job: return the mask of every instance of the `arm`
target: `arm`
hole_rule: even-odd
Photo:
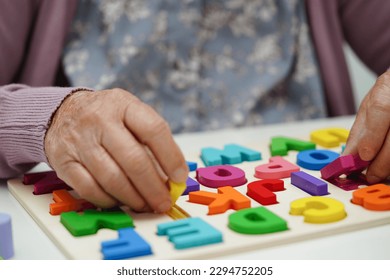
[[[51,117],[54,112],[66,95],[72,92],[73,88],[60,88],[50,87],[32,88],[25,85],[17,84],[10,84],[12,85],[0,86],[0,178],[8,178],[19,175],[32,167],[39,162],[46,162],[46,157],[44,152],[43,141]]]

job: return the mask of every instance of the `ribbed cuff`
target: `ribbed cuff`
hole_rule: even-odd
[[[48,162],[44,150],[44,138],[53,114],[66,96],[81,89],[77,88],[67,88],[51,87],[33,88],[22,85],[12,84],[0,88],[0,152],[0,169],[4,169],[0,173],[0,177],[7,175],[13,176],[19,172],[23,172],[23,165],[30,165],[33,163]],[[8,169],[9,172],[3,172]]]

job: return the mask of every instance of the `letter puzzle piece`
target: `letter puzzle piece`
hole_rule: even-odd
[[[323,168],[335,160],[339,157],[339,154],[335,152],[327,150],[307,150],[305,151],[299,152],[297,155],[297,165],[304,168],[311,170],[319,170]]]
[[[62,212],[77,211],[75,212],[83,211],[87,209],[94,209],[96,208],[93,204],[89,202],[84,199],[77,199],[72,196],[67,190],[57,190],[53,191],[53,199],[55,202],[50,204],[49,206],[51,215],[58,215],[62,213]]]
[[[195,171],[197,168],[197,164],[196,162],[186,161],[186,163],[189,169],[189,171]]]
[[[335,199],[327,197],[317,196],[313,196],[299,199],[294,201],[290,204],[290,215],[300,215],[304,216],[304,221],[308,223],[329,223],[338,221],[344,219],[347,215],[344,209],[344,205],[339,201]]]
[[[101,243],[101,251],[103,255],[105,260],[115,260],[131,258],[148,255],[152,254],[151,246],[132,228],[124,228],[118,229],[118,233],[119,239],[113,240],[105,241]]]
[[[228,227],[234,231],[239,233],[248,234],[263,234],[284,231],[288,229],[286,221],[264,207],[253,208],[240,210],[233,214],[229,215],[228,221]]]
[[[209,192],[203,191],[191,192],[189,195],[189,202],[208,205],[208,215],[224,213],[229,209],[240,210],[238,209],[249,208],[251,205],[250,200],[245,196],[230,186],[218,188],[218,192],[217,194]]]
[[[201,153],[201,158],[205,166],[211,166],[227,164],[236,164],[240,163],[244,161],[253,161],[261,159],[261,153],[257,151],[239,145],[233,144],[225,145],[223,150],[218,149],[209,147],[202,148]]]
[[[130,227],[134,227],[133,220],[129,215],[121,211],[105,212],[94,210],[86,210],[85,212],[79,213],[73,211],[69,212],[65,212],[61,214],[60,221],[68,230],[73,236],[82,236],[94,234],[101,228],[107,228],[115,230],[122,228]]]
[[[169,241],[173,243],[176,249],[182,249],[206,245],[217,243],[219,243],[223,241],[222,233],[200,218],[189,218],[161,224],[157,225],[157,235],[161,236],[164,235],[168,236]]]
[[[299,172],[295,172],[291,173],[291,184],[308,193],[313,196],[321,196],[329,194],[328,191],[328,184],[325,182],[307,173],[302,171],[297,171]]]
[[[313,131],[310,135],[310,139],[311,141],[324,147],[328,147],[329,148],[334,147],[338,147],[342,142],[346,142],[349,134],[349,130],[342,128],[328,128],[324,129],[321,129]]]
[[[360,205],[369,210],[381,211],[385,211],[390,210],[390,186],[383,184],[376,184],[354,191],[353,194],[352,203]]]
[[[189,176],[186,181],[186,188],[182,195],[186,195],[190,193],[191,192],[195,191],[199,191],[200,187],[199,183],[191,178]]]
[[[237,167],[229,165],[221,165],[219,166],[211,166],[202,168],[198,168],[196,172],[196,178],[200,184],[209,187],[213,188],[217,188],[223,186],[234,186],[232,187],[239,186],[244,184],[248,181],[245,177],[245,172],[241,169]]]
[[[262,180],[258,180],[252,182],[247,185],[247,195],[259,203],[263,205],[268,205],[277,204],[277,198],[274,192],[281,191],[285,190],[284,185],[284,181],[279,179],[266,179]]]
[[[327,181],[339,187],[344,190],[350,190],[357,189],[361,185],[367,184],[365,177],[361,172],[369,166],[369,161],[364,161],[357,155],[344,155],[346,156],[341,156],[320,170],[322,178]],[[347,178],[341,178],[340,175],[347,175]]]
[[[33,194],[37,195],[49,193],[50,193],[55,190],[64,189],[68,189],[68,190],[72,189],[71,187],[67,185],[67,184],[57,177],[57,175],[55,171],[46,171],[44,172],[32,173],[28,173],[24,175],[23,179],[23,183],[26,185],[34,184]]]
[[[0,256],[4,259],[9,259],[13,257],[14,255],[14,248],[13,244],[12,227],[11,216],[8,214],[4,213],[0,213]]]
[[[260,179],[280,179],[290,177],[290,173],[298,171],[301,169],[299,167],[282,158],[281,156],[274,156],[276,157],[271,157],[268,164],[264,164],[260,165],[255,168],[255,174],[254,176]]]
[[[186,183],[177,183],[170,181],[169,180],[170,194],[172,205],[176,203],[177,199],[181,196],[186,189]]]
[[[312,149],[315,149],[316,147],[315,143],[291,138],[283,137],[275,137],[271,138],[271,143],[270,148],[272,157],[273,156],[283,156],[287,155],[290,150],[300,151]]]

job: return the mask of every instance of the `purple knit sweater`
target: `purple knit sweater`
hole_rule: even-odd
[[[77,0],[58,1],[46,0],[4,0],[1,5],[0,14],[0,178],[7,178],[20,175],[37,163],[47,161],[44,151],[44,137],[52,115],[61,103],[65,96],[72,92],[73,88],[56,87],[56,76],[60,64],[62,48],[77,4]],[[355,113],[352,90],[343,51],[343,43],[347,41],[363,62],[379,75],[390,66],[390,39],[388,11],[390,11],[390,0],[307,0],[307,13],[324,85],[329,117]]]

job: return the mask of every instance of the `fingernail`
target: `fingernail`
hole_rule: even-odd
[[[372,160],[372,153],[373,155],[372,149],[365,147],[360,150],[359,155],[362,160],[368,161]]]
[[[383,178],[378,177],[374,175],[370,175],[366,177],[366,178],[368,182],[368,183],[373,184],[377,183],[383,180],[381,179]]]
[[[159,205],[157,211],[157,213],[164,213],[168,211],[171,207],[172,206],[170,201],[165,201]]]
[[[186,182],[188,175],[188,169],[187,169],[180,168],[173,172],[171,180],[174,181],[172,182],[179,183]]]

